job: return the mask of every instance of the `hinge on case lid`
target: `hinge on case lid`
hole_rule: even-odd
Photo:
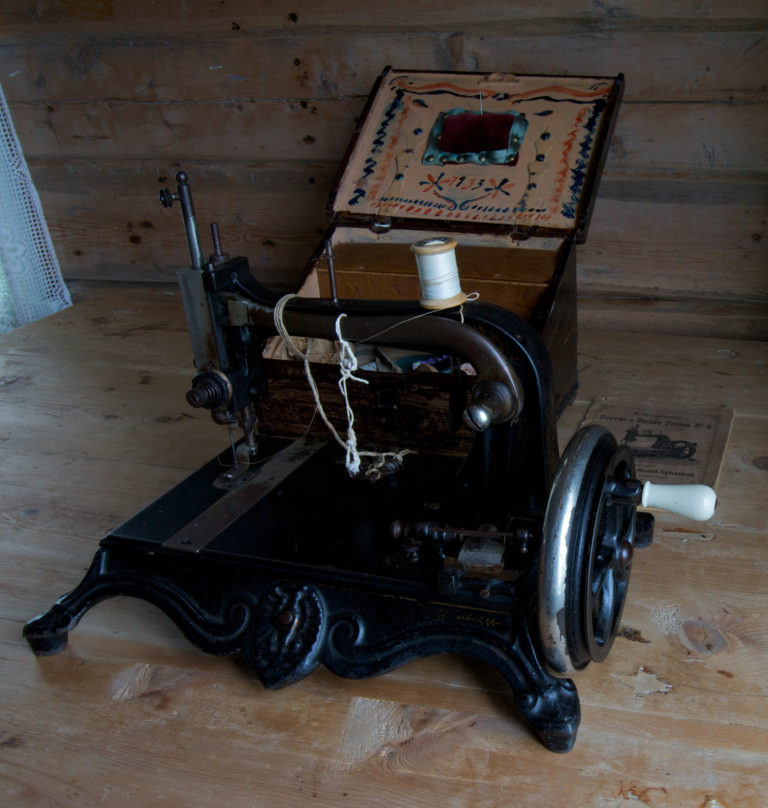
[[[391,229],[392,223],[391,217],[387,216],[377,215],[371,223],[370,228],[373,233],[381,233],[389,231]]]
[[[521,230],[517,223],[514,223],[507,231],[507,236],[512,240],[517,241],[521,241],[526,240],[530,237],[530,233],[526,231]]]

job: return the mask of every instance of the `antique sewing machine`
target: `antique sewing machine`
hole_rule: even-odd
[[[415,183],[433,183],[430,201],[458,208],[478,196],[489,164],[499,179],[485,178],[484,189],[504,187],[498,168],[527,163],[526,195],[551,135],[578,140],[574,122],[529,134],[561,94],[570,97],[590,143],[606,143],[621,81],[572,80],[570,89],[541,80],[387,72],[383,75],[350,155],[352,185],[341,184],[335,196],[365,205],[369,177],[386,190],[367,226],[358,231],[342,216],[311,262],[302,294],[280,297],[257,282],[246,259],[224,254],[216,226],[212,227],[213,251],[204,259],[187,174],[178,172],[176,189],[160,195],[165,206],[180,202],[191,264],[178,273],[197,371],[186,395],[190,406],[207,410],[231,439],[223,453],[105,537],[81,584],[24,628],[35,654],[55,653],[87,610],[108,596],[131,595],[157,604],[201,649],[214,654],[240,653],[267,688],[296,682],[321,664],[343,677],[370,677],[420,657],[444,652],[467,655],[494,665],[509,683],[519,715],[548,749],[563,752],[572,747],[581,715],[572,674],[607,656],[620,625],[635,550],[651,543],[654,518],[637,507],[664,507],[705,520],[714,509],[714,492],[701,486],[656,486],[636,480],[632,454],[601,426],[580,429],[560,457],[555,430],[556,410],[565,406],[575,384],[575,320],[569,319],[574,261],[570,246],[587,221],[583,209],[568,233],[478,234],[458,218],[448,229],[473,247],[458,264],[435,207],[422,206],[428,227],[403,226],[396,214],[415,191],[403,186],[419,160]],[[461,282],[488,289],[497,268],[519,264],[541,281],[534,303],[504,305],[509,289],[474,302],[463,293]],[[455,100],[474,98],[478,87],[491,119],[482,125]],[[593,185],[601,157],[574,156],[582,184]],[[365,298],[354,285],[368,273],[394,295]],[[388,126],[396,130],[402,149],[391,149],[382,174],[370,155],[387,154]],[[463,200],[446,167],[458,164],[473,191]],[[481,216],[496,217],[489,190],[483,210],[464,205]],[[505,117],[510,97],[535,100]],[[523,199],[515,216],[519,228],[529,208]],[[504,277],[511,290],[531,283]],[[428,111],[426,126],[410,119]]]

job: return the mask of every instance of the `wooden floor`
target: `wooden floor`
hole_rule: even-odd
[[[167,617],[142,601],[116,598],[89,612],[59,655],[37,659],[22,639],[22,625],[79,581],[102,535],[224,447],[226,435],[183,401],[192,360],[179,299],[176,293],[129,288],[92,294],[72,309],[0,338],[0,806],[99,806],[141,808],[205,806],[424,806],[657,806],[727,808],[768,805],[768,370],[768,343],[581,332],[579,398],[560,421],[562,439],[572,433],[594,398],[607,397],[733,406],[735,418],[719,485],[719,511],[706,526],[659,515],[655,543],[636,558],[622,632],[606,662],[588,667],[576,680],[582,702],[582,725],[574,750],[563,757],[544,750],[515,719],[504,683],[494,669],[456,657],[432,657],[368,681],[342,680],[323,670],[282,691],[266,692],[236,659],[209,657],[187,643]]]

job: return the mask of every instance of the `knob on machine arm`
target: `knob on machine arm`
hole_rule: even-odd
[[[163,188],[159,193],[160,202],[165,207],[171,207],[176,200],[180,202],[190,254],[191,266],[197,269],[203,268],[203,256],[195,216],[194,206],[188,182],[188,177],[185,172],[181,171],[176,174],[178,185],[176,193],[167,188]]]

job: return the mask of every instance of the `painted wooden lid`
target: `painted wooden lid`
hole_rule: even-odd
[[[380,77],[349,151],[329,207],[334,221],[397,226],[515,231],[550,235],[571,233],[583,240],[591,205],[623,84],[622,76],[611,78],[419,72],[388,69]]]

